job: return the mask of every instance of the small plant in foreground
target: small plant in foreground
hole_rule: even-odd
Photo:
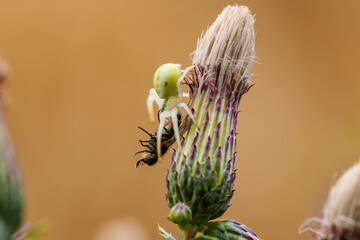
[[[26,224],[22,224],[23,218],[24,204],[23,206],[24,199],[23,180],[17,160],[14,148],[11,141],[5,121],[3,107],[4,109],[3,97],[0,95],[0,240],[35,240],[39,236],[46,232],[48,225],[45,221],[41,221],[30,227],[25,227]],[[0,57],[0,85],[5,82],[9,71],[9,65]]]

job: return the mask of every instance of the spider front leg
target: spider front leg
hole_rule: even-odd
[[[171,112],[169,111],[165,111],[161,113],[160,116],[159,124],[156,136],[157,138],[157,155],[159,160],[161,157],[161,145],[162,133],[162,129],[164,128],[167,118],[169,118],[171,116]]]
[[[182,71],[182,74],[180,78],[178,79],[177,84],[178,94],[180,98],[184,97],[188,97],[190,95],[187,93],[183,93],[181,87],[181,83],[183,79],[187,74],[189,70],[193,69],[195,66],[196,65],[188,67]]]
[[[173,109],[166,111],[162,112],[160,115],[160,120],[158,129],[157,134],[157,152],[158,158],[161,158],[161,148],[162,130],[164,127],[167,120],[171,120],[172,122],[174,134],[176,140],[178,145],[179,151],[182,152],[180,136],[180,132],[178,126],[178,118],[177,114],[178,112],[177,108],[173,108]]]
[[[154,101],[156,102],[159,108],[163,105],[164,100],[159,97],[154,88],[150,89],[149,95],[146,102],[147,103],[147,107],[150,121],[152,123],[156,122],[155,121],[154,113],[154,109],[153,105]]]
[[[183,97],[189,97],[189,94],[187,93],[183,93],[181,87],[181,83],[183,79],[191,69],[193,69],[197,66],[195,65],[188,67],[184,70],[183,71],[181,76],[178,80],[177,82],[178,94],[180,99]],[[186,112],[187,112],[189,116],[198,128],[199,128],[196,121],[195,122],[195,118],[187,105],[187,104],[181,102],[177,104],[177,107],[183,107]]]

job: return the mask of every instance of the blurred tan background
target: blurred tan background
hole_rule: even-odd
[[[226,5],[235,3],[247,5],[256,16],[257,48],[258,63],[253,68],[255,86],[242,100],[238,124],[238,150],[236,189],[231,208],[222,218],[233,218],[245,224],[265,239],[305,239],[307,235],[297,235],[298,226],[308,217],[319,216],[328,191],[336,176],[360,158],[360,0],[295,0],[221,1],[217,0],[180,1],[168,0],[156,1],[76,0],[0,0],[0,55],[10,63],[12,70],[9,84],[3,89],[13,108],[6,113],[8,122],[26,181],[27,201],[26,218],[32,222],[48,218],[53,227],[43,240],[76,239],[100,239],[101,233],[108,239],[122,239],[103,234],[105,228],[129,221],[136,224],[118,229],[132,229],[143,225],[142,233],[150,239],[161,239],[157,232],[157,223],[178,237],[178,231],[175,225],[165,219],[168,209],[165,199],[165,177],[170,161],[171,153],[154,167],[145,166],[134,169],[137,158],[132,155],[142,149],[137,140],[146,137],[136,126],[153,131],[158,127],[149,123],[144,102],[152,85],[152,78],[157,67],[166,62],[180,63],[186,66],[192,64],[189,55],[196,47],[197,38],[216,17]]]

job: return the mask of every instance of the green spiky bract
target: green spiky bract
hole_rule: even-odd
[[[187,134],[183,149],[183,155],[178,150],[175,154],[168,173],[167,180],[167,190],[166,195],[169,207],[173,207],[177,203],[182,202],[190,208],[193,214],[192,219],[192,224],[200,225],[221,216],[227,209],[230,205],[229,203],[233,194],[233,188],[235,177],[235,171],[234,167],[235,157],[235,141],[237,108],[239,103],[239,99],[233,100],[228,96],[210,97],[213,90],[209,87],[204,94],[199,96],[199,101],[193,104],[195,108],[201,110],[196,115],[197,119],[201,120],[198,122],[199,130],[194,124]]]
[[[197,231],[204,233],[197,239],[228,239],[253,240],[257,237],[243,229],[236,234],[237,225],[229,220],[208,222],[223,215],[230,205],[230,201],[234,192],[234,183],[236,175],[235,163],[236,135],[236,129],[239,104],[242,97],[251,87],[249,80],[255,52],[254,18],[248,8],[244,6],[227,6],[198,42],[198,46],[193,55],[193,66],[184,76],[183,81],[189,86],[190,100],[188,104],[195,118],[195,125],[187,116],[183,116],[183,123],[179,128],[181,132],[185,132],[180,146],[173,155],[172,161],[166,179],[166,198],[168,205],[173,210],[180,202],[183,209],[190,209],[193,217],[181,218],[181,226],[175,218],[168,218],[178,225],[182,231],[181,240],[188,240],[196,238]],[[219,231],[224,227],[225,231]]]

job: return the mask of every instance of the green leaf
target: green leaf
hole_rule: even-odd
[[[256,234],[247,227],[244,225],[234,220],[221,220],[219,221],[215,221],[207,222],[209,223],[203,225],[204,229],[203,233],[207,236],[215,237],[215,239],[219,239],[224,240],[222,239],[231,240],[261,240]]]
[[[31,239],[31,240],[35,239],[34,240],[41,236],[47,232],[49,228],[49,223],[47,221],[43,220],[41,221],[40,221],[33,226],[28,229],[27,232],[27,238]]]
[[[205,235],[201,235],[197,237],[192,240],[218,240],[218,238],[212,237]]]
[[[17,233],[14,235],[13,235],[11,239],[34,240],[36,240],[38,239],[48,231],[50,227],[50,223],[49,222],[45,220],[42,220],[38,222],[22,231]]]

